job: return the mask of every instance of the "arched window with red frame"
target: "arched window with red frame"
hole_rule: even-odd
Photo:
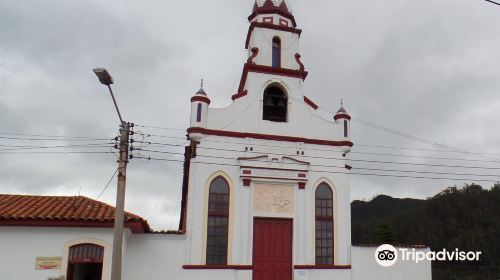
[[[325,183],[321,183],[317,188],[315,194],[315,233],[316,264],[334,264],[334,228],[333,205],[333,192],[329,185]]]
[[[229,186],[227,182],[223,177],[219,176],[211,182],[209,191],[208,208],[207,240],[206,255],[206,265],[223,265],[227,264],[228,242],[229,207],[229,199],[230,197]]]

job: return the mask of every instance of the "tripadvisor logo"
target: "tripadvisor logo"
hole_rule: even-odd
[[[403,261],[408,261],[418,263],[424,261],[480,261],[480,255],[483,253],[479,251],[474,252],[472,251],[467,252],[456,249],[452,251],[445,249],[437,252],[431,251],[426,252],[422,251],[417,251],[416,249],[402,248],[396,249],[393,245],[385,244],[378,247],[375,253],[375,259],[378,264],[384,267],[392,267],[398,260]]]

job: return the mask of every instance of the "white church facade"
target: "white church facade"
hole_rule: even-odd
[[[329,120],[317,114],[318,106],[303,93],[303,85],[308,74],[302,61],[299,46],[301,32],[285,0],[257,0],[249,19],[250,25],[245,46],[248,51],[248,59],[244,65],[238,92],[232,96],[233,103],[228,108],[212,108],[209,94],[202,88],[191,98],[190,127],[186,130],[193,145],[186,148],[180,225],[178,231],[152,232],[146,221],[132,214],[126,219],[123,276],[126,280],[145,279],[298,280],[431,279],[431,263],[399,263],[389,268],[380,267],[375,261],[375,247],[352,246],[351,237],[349,152],[353,145],[350,128],[351,117],[342,106]],[[6,197],[0,208],[0,275],[19,280],[30,279],[110,279],[110,265],[112,238],[111,220],[99,220],[99,213],[90,213],[87,222],[78,218],[80,205],[98,205],[89,209],[105,207],[97,202],[82,200],[67,217],[59,220],[38,213],[27,218],[13,215],[15,207],[7,205],[14,197]],[[36,257],[55,257],[56,268],[35,269]],[[418,251],[429,251],[427,247],[414,247]],[[49,212],[58,214],[55,205]]]

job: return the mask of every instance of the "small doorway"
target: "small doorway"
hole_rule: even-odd
[[[104,247],[94,244],[78,244],[73,246],[69,248],[67,279],[70,280],[101,280],[102,278],[103,259]]]
[[[292,280],[292,254],[293,224],[293,220],[289,219],[280,219],[254,218],[253,252],[253,280]]]

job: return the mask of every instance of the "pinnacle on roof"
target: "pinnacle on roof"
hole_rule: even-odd
[[[196,95],[203,95],[207,96],[206,92],[204,90],[204,81],[205,80],[201,79],[201,84],[200,88],[196,93]]]
[[[255,0],[255,2],[252,13],[249,17],[249,21],[253,20],[257,15],[262,14],[279,14],[284,17],[288,18],[292,21],[293,27],[297,26],[295,19],[291,11],[290,6],[286,0]]]
[[[291,14],[291,10],[290,10],[286,0],[256,0],[254,5],[253,12],[256,12],[262,10],[278,10],[285,13]]]

